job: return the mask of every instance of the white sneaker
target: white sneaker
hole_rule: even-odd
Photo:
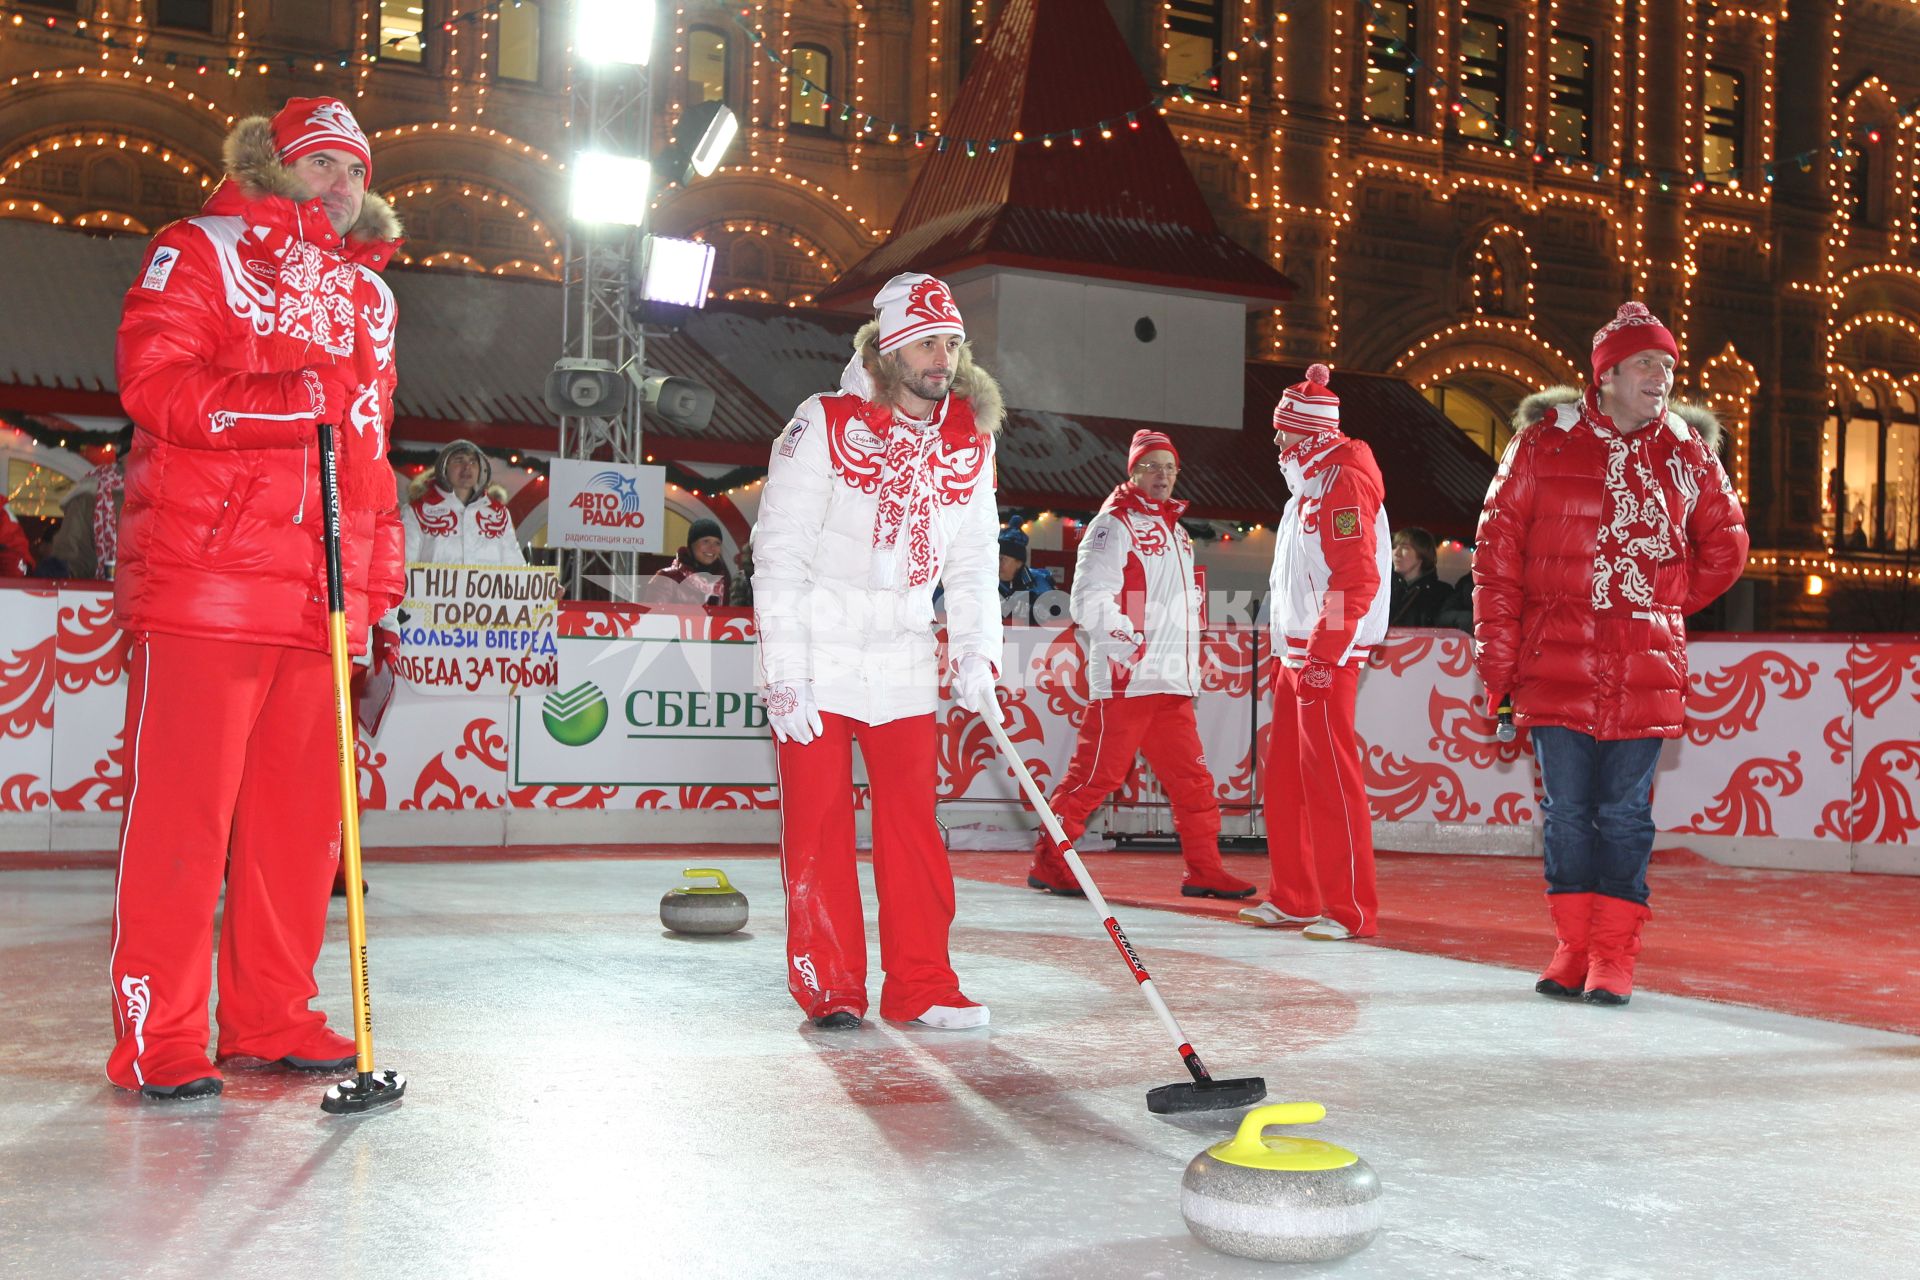
[[[962,1030],[983,1027],[989,1024],[990,1016],[988,1007],[983,1005],[972,1005],[960,1007],[934,1005],[913,1021],[918,1024],[942,1030]]]
[[[1353,935],[1348,928],[1336,920],[1324,917],[1304,927],[1302,937],[1318,941],[1349,940]]]
[[[1319,916],[1296,917],[1280,910],[1272,902],[1263,902],[1257,906],[1241,909],[1236,917],[1241,921],[1263,927],[1283,927],[1291,925],[1305,925],[1318,922]]]

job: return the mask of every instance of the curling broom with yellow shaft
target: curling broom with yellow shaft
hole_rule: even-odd
[[[368,981],[368,959],[359,825],[356,733],[350,698],[350,672],[344,578],[341,559],[341,510],[334,425],[319,425],[320,463],[331,653],[338,752],[344,870],[347,902],[357,1075],[329,1087],[322,1101],[322,1110],[332,1114],[358,1114],[399,1101],[406,1090],[406,1079],[393,1070],[375,1071]]]

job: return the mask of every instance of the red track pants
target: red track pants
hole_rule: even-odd
[[[313,971],[323,940],[329,893],[340,851],[339,785],[329,657],[316,651],[154,634],[134,636],[124,736],[128,789],[121,833],[110,969],[116,1036],[107,1074],[119,1086],[175,1085],[206,1076],[213,916],[226,882],[218,961],[218,1053],[272,1059],[308,1051],[325,1029],[324,1015],[307,1007],[317,992]]]
[[[1137,753],[1142,753],[1169,796],[1185,862],[1193,872],[1221,873],[1218,839],[1221,823],[1217,799],[1198,733],[1194,698],[1176,694],[1156,694],[1133,697],[1111,697],[1093,701],[1080,725],[1074,749],[1063,779],[1049,801],[1070,843],[1084,834],[1087,819],[1126,779]],[[1036,851],[1051,845],[1043,826]]]
[[[935,817],[936,734],[933,714],[872,725],[823,711],[823,733],[808,744],[776,743],[781,809],[781,857],[787,903],[789,992],[811,1018],[841,1010],[866,1015],[866,932],[856,863],[851,751],[857,737],[867,770],[873,816],[873,874],[879,902],[878,924],[884,980],[880,1005],[883,1018],[912,1021],[933,1006],[964,1002],[947,952],[955,905],[952,873]]]
[[[1354,727],[1359,668],[1350,666],[1335,668],[1333,687],[1318,702],[1302,703],[1297,698],[1297,672],[1278,662],[1272,664],[1274,689],[1273,722],[1266,765],[1264,807],[1272,873],[1268,899],[1290,916],[1329,916],[1360,938],[1378,933],[1378,909],[1370,813]]]

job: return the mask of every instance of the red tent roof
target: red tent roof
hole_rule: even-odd
[[[904,269],[949,274],[988,264],[1194,290],[1272,303],[1290,299],[1295,287],[1284,275],[1220,231],[1163,117],[1149,105],[1153,95],[1101,0],[1011,0],[996,21],[943,129],[948,145],[928,155],[898,215],[890,239],[841,275],[820,297],[824,307],[866,307],[879,284]],[[968,138],[978,142],[973,159],[965,153]],[[1100,137],[1103,120],[1114,136]],[[1051,147],[1038,141],[1055,134]]]

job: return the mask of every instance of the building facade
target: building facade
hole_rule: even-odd
[[[1681,393],[1713,404],[1728,426],[1727,465],[1748,506],[1755,558],[1725,620],[1738,627],[1920,628],[1920,216],[1916,216],[1920,33],[1912,4],[1887,0],[1719,5],[1642,0],[1356,0],[1352,5],[1292,5],[1280,0],[1109,0],[1108,8],[1156,93],[1138,109],[1164,113],[1221,227],[1300,286],[1294,301],[1253,321],[1249,353],[1405,376],[1490,453],[1505,447],[1510,410],[1528,390],[1585,377],[1588,336],[1624,299],[1644,298],[1677,334]],[[143,234],[196,208],[219,171],[220,143],[232,119],[304,93],[342,95],[375,137],[375,184],[409,224],[403,268],[559,278],[573,81],[565,3],[514,0],[12,0],[0,8],[0,213],[99,234]],[[719,173],[656,192],[654,229],[715,244],[715,295],[801,307],[883,240],[925,155],[944,147],[1124,145],[1118,116],[1050,139],[967,139],[943,131],[962,79],[993,35],[998,0],[755,0],[663,6],[652,74],[657,147],[669,148],[682,110],[715,97],[734,107],[743,130]]]

